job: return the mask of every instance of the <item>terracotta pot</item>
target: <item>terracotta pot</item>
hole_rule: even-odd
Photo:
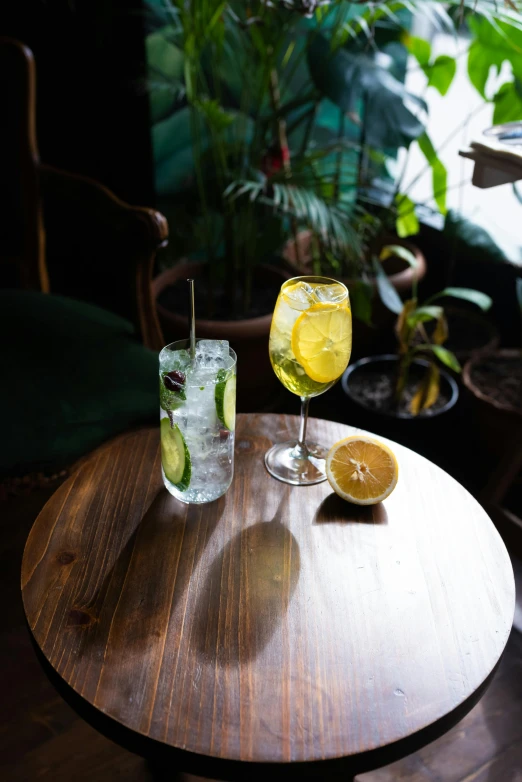
[[[388,309],[382,302],[377,290],[377,286],[374,277],[371,281],[374,292],[372,305],[372,327],[354,318],[353,336],[356,356],[365,356],[383,348],[392,348],[395,344],[394,328],[397,316]],[[419,283],[424,277],[427,270],[425,257],[418,247],[411,243],[396,237],[388,237],[381,244],[397,244],[409,250],[415,256],[417,264],[415,270],[404,260],[393,256],[382,263],[383,267],[387,273],[390,281],[402,299],[406,300],[411,297],[413,284],[416,276]],[[343,279],[349,291],[355,280]]]
[[[196,319],[196,335],[201,338],[228,340],[238,356],[238,411],[245,412],[261,411],[269,409],[281,386],[272,369],[268,353],[268,344],[272,313],[262,316],[243,320],[227,321]],[[156,303],[158,316],[166,343],[186,337],[188,333],[188,316],[174,312],[167,309],[158,302],[158,298],[162,291],[178,282],[191,277],[196,279],[204,273],[205,264],[196,262],[180,262],[173,267],[164,271],[153,280],[152,288]],[[254,272],[254,280],[263,278],[273,280],[275,289],[279,289],[281,285],[291,275],[275,267],[261,264]]]
[[[353,325],[353,353],[355,357],[365,356],[385,347],[393,347],[393,332],[396,316],[385,307],[378,294],[376,282],[372,278],[371,283],[374,290],[371,327],[355,319]],[[413,244],[397,237],[385,237],[381,244],[397,244],[410,250],[416,258],[417,264],[415,271],[405,260],[392,257],[383,262],[383,268],[388,272],[388,276],[392,284],[403,299],[410,297],[416,273],[418,281],[422,280],[427,270],[426,260],[420,249]],[[297,242],[299,253],[299,263],[297,259],[296,244],[293,239],[288,241],[283,249],[282,256],[296,274],[312,274],[311,231],[305,230],[298,233]],[[355,284],[354,279],[340,277],[339,279],[349,288]],[[390,344],[386,345],[386,337],[390,337]]]
[[[417,246],[398,237],[386,237],[384,241],[380,242],[381,246],[392,244],[404,247],[411,251],[416,258],[417,266],[415,270],[405,261],[400,258],[392,257],[383,262],[383,268],[387,271],[390,281],[400,295],[406,297],[411,291],[416,274],[418,282],[425,276],[427,268],[425,257]],[[297,241],[300,263],[298,262],[294,239],[288,241],[283,248],[282,255],[285,260],[294,271],[296,275],[313,274],[311,244],[312,231],[305,230],[298,234]],[[340,278],[342,282],[348,286],[356,281],[349,278]],[[377,292],[376,281],[372,279],[371,284]]]
[[[473,378],[473,369],[486,359],[483,353],[470,359],[463,368],[462,377],[466,392],[466,405],[468,417],[486,459],[492,463],[504,454],[507,444],[522,436],[522,412],[488,395],[487,391],[481,389]],[[522,363],[522,350],[510,349],[503,349],[490,354],[487,358],[498,357],[510,361]]]

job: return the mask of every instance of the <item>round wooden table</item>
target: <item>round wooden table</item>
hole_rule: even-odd
[[[96,454],[56,492],[39,515],[28,538],[22,565],[22,592],[28,623],[39,655],[59,690],[95,727],[131,749],[185,771],[221,779],[285,778],[348,776],[383,765],[416,750],[454,725],[477,701],[491,680],[509,636],[514,610],[514,583],[510,560],[498,533],[481,507],[458,483],[423,457],[392,443],[400,465],[399,485],[382,506],[359,508],[339,500],[327,484],[293,488],[270,477],[262,464],[266,449],[297,431],[297,418],[271,415],[239,415],[237,429],[235,479],[226,497],[204,506],[181,504],[166,492],[161,481],[158,429],[130,434]],[[353,432],[348,426],[311,418],[308,436],[328,445]]]

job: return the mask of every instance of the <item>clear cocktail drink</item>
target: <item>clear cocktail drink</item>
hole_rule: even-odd
[[[223,495],[231,484],[233,473],[236,385],[236,355],[225,340],[197,340],[195,359],[191,359],[188,340],[182,340],[164,347],[159,356],[160,392],[160,415],[162,466],[164,483],[169,492],[183,502],[192,503],[209,502]]]
[[[265,462],[268,472],[282,481],[296,485],[309,485],[326,479],[325,462],[328,449],[319,444],[306,441],[306,429],[309,399],[325,392],[338,380],[346,368],[351,354],[352,332],[351,312],[347,287],[338,281],[317,276],[308,276],[289,280],[283,284],[277,301],[272,320],[269,345],[270,358],[274,371],[281,382],[287,389],[301,398],[301,420],[299,436],[297,440],[275,445],[266,453]]]

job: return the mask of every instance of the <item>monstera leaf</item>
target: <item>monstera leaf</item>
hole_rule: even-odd
[[[522,120],[522,81],[515,77],[512,81],[502,84],[493,98],[494,105],[493,124],[499,124],[509,122]]]
[[[403,84],[392,75],[379,59],[364,52],[342,48],[332,52],[329,41],[321,35],[316,35],[311,38],[308,50],[308,64],[313,81],[320,92],[345,112],[354,113],[359,112],[362,101],[364,108],[365,140],[368,145],[379,148],[407,146],[424,132],[427,108],[424,100],[408,92]]]
[[[156,192],[162,195],[178,193],[189,186],[194,178],[194,152],[191,125],[190,108],[185,106],[164,119],[154,124],[152,128],[152,142],[155,165],[155,182]],[[200,142],[202,156],[211,144],[211,129],[218,127],[222,130],[228,144],[250,144],[253,132],[253,124],[251,119],[237,112],[221,110],[213,101],[207,101],[196,106],[199,113],[205,121],[201,125],[201,135]],[[212,165],[205,165],[207,175],[212,171]]]
[[[150,97],[151,120],[157,122],[166,117],[171,111],[177,100],[184,92],[183,76],[184,68],[184,58],[183,51],[171,41],[173,28],[169,26],[157,32],[148,35],[145,40],[148,72],[148,85]]]
[[[486,19],[479,17],[469,17],[468,22],[474,38],[470,47],[468,57],[468,74],[471,82],[483,98],[487,98],[485,90],[491,68],[494,68],[495,75],[499,75],[503,62],[507,60],[516,70],[522,56],[522,31],[515,26],[500,22],[494,25]]]

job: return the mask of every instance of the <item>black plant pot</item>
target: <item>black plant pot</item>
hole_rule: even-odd
[[[392,409],[379,409],[354,394],[355,379],[359,387],[365,376],[374,379],[376,374],[392,378],[396,376],[398,359],[396,355],[387,354],[363,358],[351,365],[344,373],[342,379],[342,388],[347,397],[346,412],[346,422],[397,441],[447,466],[444,454],[447,450],[448,436],[455,425],[455,408],[459,395],[457,383],[446,371],[441,370],[441,395],[446,402],[417,416]],[[417,358],[411,366],[410,376],[413,380],[420,379],[429,362]]]

